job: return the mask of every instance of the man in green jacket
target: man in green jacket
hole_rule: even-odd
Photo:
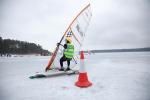
[[[66,61],[67,61],[67,63],[68,67],[67,67],[66,71],[70,70],[70,61],[72,60],[74,53],[74,45],[70,42],[72,42],[71,39],[72,38],[66,37],[66,44],[63,45],[64,49],[64,51],[63,55],[60,60],[60,64],[61,68],[60,71],[64,71],[63,62]]]

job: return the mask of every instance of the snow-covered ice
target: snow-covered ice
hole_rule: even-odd
[[[97,54],[85,55],[85,64],[88,74],[89,80],[94,84],[90,87],[86,88],[79,88],[74,85],[78,78],[78,75],[66,76],[54,77],[50,78],[34,79],[29,79],[29,76],[33,75],[37,72],[44,70],[49,58],[50,57],[42,57],[38,56],[30,57],[27,56],[23,57],[12,57],[8,58],[4,57],[0,58],[0,100],[150,100],[150,52],[127,52],[125,53],[101,53]]]

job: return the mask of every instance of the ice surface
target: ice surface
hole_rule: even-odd
[[[29,79],[28,77],[40,71],[44,71],[46,65],[48,61],[49,57],[27,57],[29,56],[22,57],[0,58],[0,100],[150,100],[150,52],[130,52],[126,53],[101,53],[97,54],[85,55],[85,65],[88,73],[89,79],[93,84],[90,88],[78,88],[73,84],[77,81],[78,75],[67,76],[39,79]]]

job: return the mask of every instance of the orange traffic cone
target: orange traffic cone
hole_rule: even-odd
[[[80,53],[80,67],[78,80],[75,84],[76,86],[81,87],[88,87],[92,85],[92,83],[88,81],[88,78],[86,70],[85,72],[84,61],[84,53],[82,50]]]

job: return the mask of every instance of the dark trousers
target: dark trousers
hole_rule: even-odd
[[[71,59],[70,58],[66,58],[64,55],[62,58],[61,56],[60,63],[62,69],[63,65],[63,62],[66,61],[67,61],[68,69],[70,67],[70,63]]]

